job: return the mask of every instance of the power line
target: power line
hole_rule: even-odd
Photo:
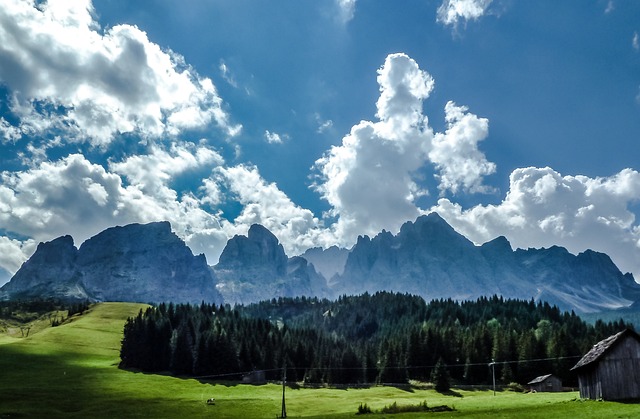
[[[497,365],[527,363],[550,361],[556,361],[560,360],[582,358],[581,354],[574,356],[554,357],[518,360],[512,360],[488,362],[446,364],[446,368],[452,368],[472,366],[491,366],[491,364]],[[292,366],[288,369],[309,370],[315,369],[329,371],[364,371],[377,368],[376,366],[362,367],[343,367],[329,366],[325,367],[317,366]],[[269,372],[282,371],[282,368],[271,368],[267,369],[262,369],[219,374],[196,376],[189,377],[194,379],[217,378],[232,376],[245,375],[257,371]],[[386,366],[385,369],[420,369],[435,368],[437,365],[420,365],[416,366]]]

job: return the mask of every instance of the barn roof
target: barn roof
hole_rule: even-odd
[[[547,379],[552,376],[552,374],[549,374],[545,375],[537,377],[528,383],[526,384],[536,384],[544,382]]]
[[[588,353],[583,356],[580,360],[571,370],[582,368],[598,360],[611,348],[618,342],[623,340],[627,336],[631,336],[640,342],[640,335],[630,329],[626,329],[601,341],[594,345]]]

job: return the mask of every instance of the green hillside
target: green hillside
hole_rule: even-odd
[[[0,418],[23,417],[76,418],[121,417],[164,417],[272,418],[280,413],[281,386],[274,384],[258,386],[223,383],[212,384],[196,379],[183,379],[165,375],[136,373],[118,368],[120,342],[125,319],[136,314],[144,305],[121,303],[105,303],[94,306],[87,312],[58,327],[44,329],[26,338],[5,338],[0,345]],[[417,404],[426,400],[429,406],[448,405],[457,409],[451,413],[433,413],[441,417],[476,417],[481,416],[504,417],[581,417],[585,418],[608,417],[637,417],[640,413],[640,405],[628,404],[578,401],[576,392],[549,394],[525,394],[499,391],[496,397],[489,391],[457,391],[452,395],[442,395],[431,390],[412,388],[376,387],[367,389],[287,389],[287,410],[290,417],[354,417],[361,402],[376,410],[396,402],[400,406]],[[215,396],[216,404],[210,407],[205,400]],[[423,414],[402,414],[400,417],[423,417]],[[390,417],[382,414],[372,417]]]

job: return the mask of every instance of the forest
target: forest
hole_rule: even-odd
[[[251,371],[264,371],[268,380],[279,380],[285,367],[288,380],[307,384],[356,385],[379,383],[403,384],[410,380],[430,381],[436,365],[444,365],[449,378],[455,384],[479,385],[492,383],[492,370],[488,365],[493,362],[497,382],[505,384],[515,382],[523,384],[540,375],[552,373],[562,378],[566,385],[577,385],[577,379],[569,370],[595,343],[631,325],[623,321],[587,323],[573,312],[562,312],[556,307],[543,302],[506,299],[497,296],[470,301],[436,300],[427,303],[420,297],[404,294],[380,292],[356,296],[344,296],[334,301],[304,297],[275,299],[246,306],[186,305],[162,304],[151,307],[126,321],[121,349],[121,367],[150,372],[167,372],[177,375],[205,378],[237,380]]]

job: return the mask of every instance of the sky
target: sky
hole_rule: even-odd
[[[434,211],[477,245],[502,235],[516,248],[563,246],[575,254],[590,249],[607,253],[622,271],[640,275],[640,2],[629,0],[403,0],[284,0],[272,2],[253,0],[137,0],[0,0],[0,284],[6,282],[41,243],[69,233],[77,245],[110,226],[166,220],[195,254],[204,253],[209,264],[215,264],[227,240],[260,222],[278,237],[290,257],[311,247],[352,246],[360,235],[372,236],[384,229],[396,233],[402,224]]]

